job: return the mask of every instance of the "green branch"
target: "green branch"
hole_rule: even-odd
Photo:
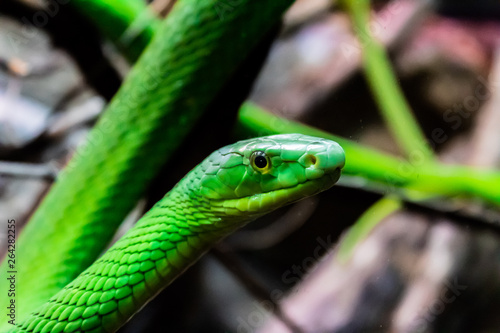
[[[351,228],[347,232],[340,243],[337,255],[340,261],[345,263],[349,260],[355,248],[359,242],[366,238],[376,225],[388,216],[401,208],[401,201],[395,198],[388,197],[381,199],[374,204],[367,210],[366,210]]]
[[[385,185],[389,193],[396,187],[403,188],[424,193],[451,197],[458,196],[480,198],[487,202],[500,206],[500,173],[495,171],[480,170],[462,166],[455,166],[436,163],[420,165],[416,165],[404,160],[366,147],[346,139],[328,133],[315,128],[282,118],[270,113],[251,103],[245,103],[239,111],[238,122],[236,129],[236,133],[241,136],[258,136],[283,133],[299,133],[327,138],[338,142],[346,152],[346,165],[343,173],[365,178]]]
[[[72,0],[69,4],[73,6],[95,25],[101,35],[109,39],[123,54],[132,63],[136,61],[142,52],[151,40],[161,21],[157,18],[155,14],[146,4],[144,0]]]
[[[350,15],[355,30],[362,45],[363,51],[363,60],[365,75],[372,92],[385,120],[397,141],[410,160],[414,160],[419,159],[424,161],[433,160],[433,154],[427,143],[424,135],[418,125],[399,85],[395,74],[384,48],[372,35],[370,29],[370,8],[368,0],[344,0],[342,3]]]

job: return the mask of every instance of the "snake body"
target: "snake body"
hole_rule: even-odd
[[[282,14],[294,0],[259,1],[251,0],[226,1],[202,0],[179,0],[170,14],[155,32],[154,37],[126,79],[124,83],[89,136],[86,144],[77,150],[71,162],[65,169],[26,226],[16,244],[16,313],[19,321],[71,281],[95,260],[106,246],[120,223],[144,193],[151,180],[172,153],[189,134],[196,121],[260,39],[277,24]],[[0,297],[0,309],[10,305],[8,297]],[[0,275],[4,277],[8,270],[5,259],[0,268]],[[8,280],[0,279],[0,290],[8,290]],[[9,325],[4,319],[0,323],[0,331],[5,330]],[[77,0],[82,6],[91,1]],[[224,10],[220,11],[219,4],[225,4]],[[118,1],[104,1],[110,5]]]
[[[217,241],[258,217],[282,206],[327,189],[337,181],[345,160],[343,149],[333,141],[297,134],[286,134],[246,140],[218,149],[191,171],[130,230],[97,261],[16,327],[12,332],[114,332],[122,325],[152,297],[171,282]]]

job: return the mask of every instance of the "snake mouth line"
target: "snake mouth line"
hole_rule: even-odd
[[[341,169],[336,167],[335,172],[326,174],[319,178],[315,179],[309,179],[304,182],[295,185],[290,187],[279,189],[278,191],[282,190],[287,191],[292,191],[296,189],[300,189],[306,186],[310,185],[312,186],[318,184],[317,188],[317,192],[323,191],[329,188],[335,184],[339,180],[341,173]],[[309,196],[309,193],[304,193],[304,196]],[[265,192],[262,194],[269,193],[270,192]]]
[[[263,194],[270,193],[270,192],[282,190],[288,190],[288,191],[305,186],[309,184],[324,184],[324,186],[321,186],[320,190],[326,189],[330,187],[337,182],[340,176],[341,171],[338,167],[333,173],[329,173],[324,175],[319,178],[315,179],[309,179],[301,183],[288,187],[284,187],[280,189],[276,190],[273,190],[260,193]]]
[[[319,178],[315,179],[309,179],[301,183],[298,183],[292,186],[280,188],[281,189],[272,190],[251,195],[239,198],[240,199],[246,198],[250,198],[254,196],[263,195],[278,191],[290,191],[301,188],[310,184],[312,185],[317,184],[325,184],[317,189],[321,191],[325,190],[330,187],[337,182],[340,177],[341,172],[341,168],[336,168],[334,172],[326,174]]]
[[[323,191],[333,186],[339,178],[341,173],[340,167],[331,172],[316,179],[311,179],[295,185],[265,192],[258,193],[247,196],[231,199],[218,199],[212,201],[214,206],[228,209],[235,209],[240,212],[250,212],[259,213],[274,209],[288,203],[294,202],[306,197]]]

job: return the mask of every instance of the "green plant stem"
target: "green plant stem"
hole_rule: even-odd
[[[376,225],[388,216],[401,208],[401,201],[393,197],[386,197],[379,200],[363,213],[351,228],[347,232],[347,233],[340,243],[337,256],[340,261],[344,263],[348,261],[352,255],[355,247],[361,241],[366,238]]]
[[[283,133],[299,133],[327,138],[336,141],[344,148],[346,155],[346,165],[343,173],[365,178],[386,185],[388,193],[397,186],[427,194],[450,196],[476,197],[493,204],[500,206],[500,173],[494,171],[473,169],[468,167],[447,165],[437,163],[413,163],[363,146],[351,141],[328,133],[312,127],[282,118],[270,113],[251,103],[246,103],[240,108],[236,132],[241,136],[258,136]]]
[[[425,161],[429,161],[433,159],[433,153],[427,144],[425,137],[418,125],[399,85],[395,74],[384,48],[372,35],[370,29],[370,11],[369,0],[344,0],[342,3],[349,13],[363,50],[363,62],[365,75],[377,103],[385,120],[397,141],[400,146],[410,160],[421,159]]]
[[[145,1],[139,0],[71,0],[68,5],[71,5],[87,17],[97,28],[101,35],[109,39],[131,63],[135,62],[152,38],[159,25],[160,21],[149,7],[147,6]]]

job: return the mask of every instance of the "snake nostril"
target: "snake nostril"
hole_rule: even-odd
[[[305,162],[306,167],[309,167],[315,165],[317,163],[317,159],[316,156],[308,154],[306,157]]]

